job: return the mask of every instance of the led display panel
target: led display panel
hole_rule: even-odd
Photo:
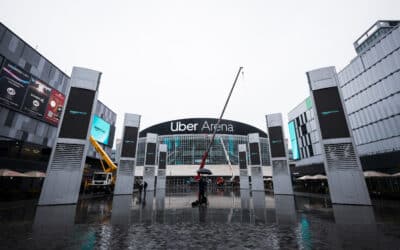
[[[156,145],[155,143],[147,143],[147,147],[145,161],[145,165],[155,165],[155,161]]]
[[[63,107],[64,107],[65,97],[62,93],[54,89],[52,89],[49,100],[46,110],[44,118],[46,121],[54,125],[58,125],[59,121],[61,118]]]
[[[94,115],[91,130],[91,134],[95,139],[97,141],[103,144],[108,145],[108,143],[110,132],[110,124],[103,120],[103,119],[96,115]]]
[[[239,168],[242,169],[247,169],[247,165],[246,152],[239,152]]]
[[[289,122],[289,133],[291,145],[292,150],[293,160],[297,160],[300,158],[299,151],[296,134],[295,128],[295,124],[294,121],[290,121],[292,122]]]
[[[9,108],[15,109],[17,110],[21,108],[23,101],[25,96],[26,90],[30,83],[30,75],[25,72],[17,66],[6,60],[0,72],[0,103],[5,106]]]
[[[88,132],[92,109],[95,96],[95,91],[80,88],[72,87],[70,91],[69,97],[67,103],[63,120],[60,131],[59,137],[66,138],[82,139],[86,139],[87,134]]]
[[[52,89],[39,80],[32,78],[28,88],[24,102],[22,107],[22,111],[34,117],[43,118],[45,113]]]
[[[275,127],[269,127],[268,130],[270,143],[271,153],[271,157],[285,157],[285,148],[283,139],[282,128],[281,126],[277,126]]]
[[[166,152],[160,152],[159,159],[159,169],[166,169]]]
[[[339,94],[337,87],[331,87],[329,88],[321,89],[313,91],[316,109],[320,126],[322,138],[324,139],[341,138],[345,138],[350,136],[349,131],[345,117]]]
[[[32,76],[21,68],[0,56],[3,61],[3,65],[0,71],[0,104],[6,107],[23,113],[31,117],[48,123],[57,127],[61,116],[65,100],[65,96],[60,92],[54,89],[42,81]]]
[[[137,142],[136,144],[138,133],[138,128],[136,127],[132,127],[126,126],[124,130],[124,134],[123,139],[121,153],[121,157],[127,157],[134,158],[136,154],[136,148]]]
[[[249,144],[250,150],[250,159],[251,165],[261,165],[260,160],[260,156],[259,143],[251,143]]]

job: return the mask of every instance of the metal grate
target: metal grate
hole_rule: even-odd
[[[119,175],[124,175],[133,176],[133,171],[134,161],[132,160],[120,160],[119,169]]]
[[[84,145],[80,144],[73,144],[57,143],[56,146],[54,156],[50,166],[51,171],[71,170],[75,170],[80,169],[82,160],[83,159]]]
[[[328,166],[328,168],[340,169],[344,169],[357,168],[357,161],[353,146],[351,143],[340,143],[338,144],[326,144],[325,143],[324,148],[326,155]]]

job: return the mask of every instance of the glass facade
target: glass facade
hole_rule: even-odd
[[[211,135],[197,134],[186,134],[182,135],[166,135],[158,136],[158,144],[167,144],[167,165],[196,165],[200,164],[204,152],[211,139]],[[248,144],[248,137],[243,135],[232,135],[216,134],[214,141],[209,153],[206,164],[216,165],[221,164],[227,164],[227,159],[222,144],[223,142],[232,165],[238,165],[238,144]],[[270,166],[270,156],[268,140],[267,138],[260,137],[262,164],[264,166]],[[145,137],[141,137],[138,141],[137,164],[139,166],[144,166]]]
[[[349,120],[350,126],[353,132],[354,139],[359,151],[360,155],[367,155],[400,150],[400,40],[400,28],[398,25],[368,47],[369,48],[352,60],[353,61],[338,74],[341,89]]]

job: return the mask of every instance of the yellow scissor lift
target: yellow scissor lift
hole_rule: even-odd
[[[100,145],[94,138],[92,135],[89,139],[93,146],[100,156],[100,162],[103,170],[102,172],[98,171],[93,173],[93,177],[91,181],[85,181],[85,192],[94,192],[101,191],[111,193],[114,189],[116,178],[116,174],[117,166],[113,162],[108,155]],[[106,163],[107,169],[105,166]]]

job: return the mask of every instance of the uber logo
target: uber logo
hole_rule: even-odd
[[[174,132],[195,131],[197,130],[198,123],[190,123],[186,124],[182,123],[179,121],[177,121],[174,127],[174,123],[172,122],[171,121],[170,128],[172,132]]]

